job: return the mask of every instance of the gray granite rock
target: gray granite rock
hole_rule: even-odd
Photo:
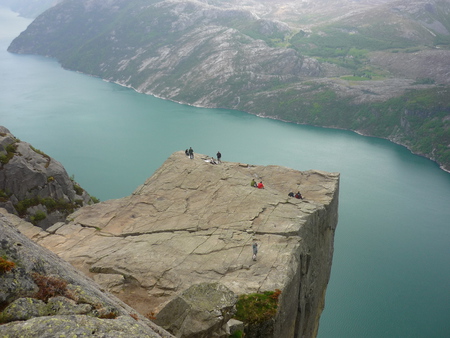
[[[70,216],[70,223],[57,225],[50,233],[25,223],[17,224],[18,229],[41,245],[50,249],[87,275],[95,278],[97,282],[142,314],[158,314],[167,304],[194,284],[219,282],[238,295],[280,289],[279,309],[270,329],[274,337],[292,337],[297,334],[310,338],[316,334],[331,268],[334,234],[338,217],[339,174],[312,170],[303,172],[279,166],[260,166],[243,163],[224,162],[215,166],[205,161],[206,155],[197,154],[191,161],[183,152],[176,152],[141,186],[130,196],[81,208]],[[253,178],[266,184],[264,189],[251,188],[249,181]],[[252,260],[252,244],[255,240],[260,245],[256,261]],[[301,190],[304,200],[288,197],[289,192]]]
[[[31,337],[35,338],[68,336],[111,337],[173,337],[169,333],[159,327],[108,292],[102,291],[100,287],[55,254],[33,242],[16,229],[19,224],[42,230],[9,213],[4,209],[0,209],[0,258],[3,262],[0,266],[0,324],[0,337]]]
[[[192,338],[205,338],[220,337],[225,338],[229,336],[230,332],[227,323],[235,313],[235,306],[237,299],[236,295],[230,290],[224,286],[218,283],[202,283],[193,285],[168,303],[158,314],[155,321],[157,324],[171,332],[177,337]]]
[[[45,229],[57,222],[64,221],[67,215],[83,205],[94,203],[89,194],[78,186],[68,175],[62,164],[29,144],[16,138],[4,127],[0,126],[0,206],[12,213],[18,214],[22,217]]]

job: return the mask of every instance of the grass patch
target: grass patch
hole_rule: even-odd
[[[281,290],[277,289],[274,291],[267,291],[263,293],[258,293],[243,295],[240,296],[236,305],[237,312],[236,313],[235,318],[245,323],[252,324],[262,323],[273,318],[276,314],[278,306],[278,300]]]

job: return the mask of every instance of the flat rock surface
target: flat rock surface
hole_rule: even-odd
[[[190,159],[182,152],[176,152],[141,186],[131,196],[84,207],[69,216],[67,224],[60,223],[44,232],[26,224],[19,225],[19,229],[38,243],[50,249],[107,288],[142,313],[156,312],[176,294],[197,283],[206,282],[220,282],[238,294],[282,288],[299,268],[297,260],[293,258],[302,244],[302,228],[314,226],[315,218],[323,217],[333,200],[337,200],[339,181],[339,174],[316,171],[301,172],[280,166],[254,166],[246,164],[227,162],[214,165],[204,160],[205,156],[196,154],[194,159]],[[259,245],[257,260],[252,261],[252,243],[256,240]],[[265,189],[254,188],[249,185],[252,178],[265,184]],[[289,192],[301,190],[304,200],[288,197]],[[333,208],[336,215],[328,215],[334,224],[330,224],[330,228],[334,228],[337,221],[337,201]]]

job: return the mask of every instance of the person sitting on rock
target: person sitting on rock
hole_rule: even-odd
[[[213,157],[211,157],[210,162],[212,164],[217,164],[217,163]]]
[[[252,179],[251,184],[252,187],[257,187],[257,183],[256,183],[255,179]]]
[[[299,191],[295,194],[295,198],[299,199],[303,199],[303,197]]]
[[[289,192],[288,196],[290,197],[294,197],[295,196],[293,192]]]
[[[257,185],[257,186],[259,189],[263,189],[264,187],[263,183],[262,182],[261,180]]]

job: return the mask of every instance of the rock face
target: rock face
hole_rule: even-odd
[[[17,230],[19,226],[32,227],[34,226],[9,213],[4,209],[0,209],[0,324],[0,336],[28,338],[70,336],[115,337],[173,337],[168,333],[160,328],[112,295],[101,290],[99,286],[82,274],[75,270],[72,266],[50,251],[37,245]]]
[[[59,162],[27,143],[17,139],[4,127],[0,126],[0,206],[15,214],[19,215],[44,229],[59,221],[64,221],[68,214],[82,206],[93,203],[92,197],[70,178],[63,166]]]
[[[169,302],[158,314],[155,322],[159,325],[174,333],[177,336],[196,338],[229,337],[230,333],[227,327],[227,323],[232,317],[235,312],[236,296],[231,290],[218,283],[200,283],[192,286]]]
[[[273,337],[312,337],[316,335],[319,317],[324,305],[325,290],[329,279],[333,250],[334,234],[338,217],[339,174],[314,171],[301,172],[278,166],[257,166],[227,162],[215,165],[205,161],[202,155],[196,154],[194,159],[190,159],[182,152],[176,152],[140,187],[130,196],[81,208],[68,217],[68,224],[59,223],[45,231],[28,224],[17,224],[20,231],[41,245],[50,249],[141,313],[163,313],[165,306],[194,284],[205,283],[220,283],[238,295],[280,289],[279,306],[273,325]],[[260,245],[256,261],[252,260],[252,244],[255,240]],[[249,186],[252,179],[264,182],[265,188],[259,189]],[[289,192],[301,190],[304,200],[288,197]]]

